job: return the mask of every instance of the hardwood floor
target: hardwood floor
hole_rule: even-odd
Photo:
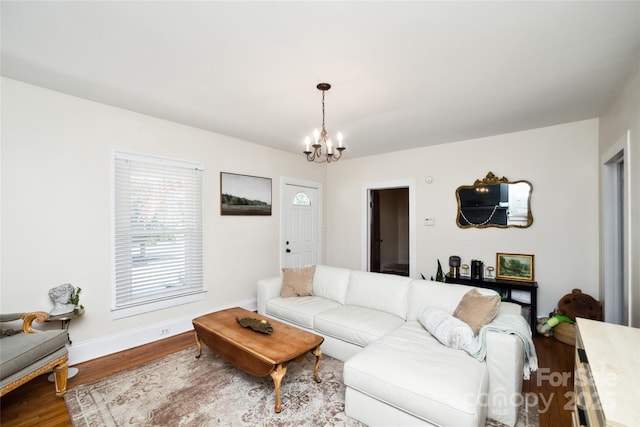
[[[527,403],[537,402],[540,414],[540,427],[571,426],[571,396],[573,389],[574,347],[562,343],[552,338],[533,337],[539,361],[539,370],[531,375],[531,379],[523,383],[523,392]],[[60,426],[71,426],[64,399],[54,397],[54,385],[47,381],[47,375],[43,375],[2,397],[0,401],[1,425],[5,427]],[[195,345],[193,332],[187,332],[170,338],[76,365],[80,371],[76,376],[68,380],[68,390],[78,385],[92,382],[124,370],[139,366],[166,355]]]
[[[0,426],[5,427],[60,426],[72,426],[67,410],[64,399],[55,397],[54,385],[47,380],[48,375],[42,375],[2,397],[0,401]],[[79,373],[68,381],[68,390],[80,384],[90,383],[100,379],[134,367],[139,366],[172,353],[195,345],[194,332],[187,332],[173,337],[79,364],[74,366],[79,368]]]
[[[539,427],[567,427],[572,426],[573,394],[575,347],[563,343],[553,338],[547,338],[543,336],[535,336],[534,341],[538,358],[539,369],[531,375],[531,379],[523,383],[523,393],[527,402],[533,402],[537,400],[539,416]]]

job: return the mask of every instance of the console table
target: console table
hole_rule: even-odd
[[[537,282],[528,282],[490,278],[485,278],[481,280],[473,279],[469,276],[452,277],[447,273],[445,276],[445,283],[454,283],[484,288],[493,289],[499,293],[503,301],[512,302],[523,306],[523,315],[529,323],[533,335],[537,335],[536,325],[537,323]],[[530,297],[528,303],[512,298],[512,292],[513,290],[528,292]]]

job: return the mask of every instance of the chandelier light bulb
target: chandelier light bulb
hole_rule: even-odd
[[[313,132],[314,140],[315,144],[318,144],[319,140],[320,134],[319,130],[316,127]]]
[[[338,147],[343,147],[343,136],[341,132],[339,132],[337,133]]]
[[[305,139],[305,152],[311,152],[310,147],[310,139],[308,135]]]

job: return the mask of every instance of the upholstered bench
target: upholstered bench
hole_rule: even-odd
[[[51,330],[41,331],[32,329],[32,321],[44,322],[48,317],[48,312],[34,312],[32,313],[23,313],[0,315],[0,322],[10,322],[22,320],[22,331],[13,335],[4,335],[0,340],[0,374],[1,396],[11,391],[34,378],[53,369],[56,392],[56,396],[61,397],[66,393],[66,389],[68,366],[68,351],[66,345],[68,341],[68,335],[66,330]]]

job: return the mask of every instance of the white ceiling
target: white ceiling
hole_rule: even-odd
[[[73,95],[293,152],[302,151],[304,137],[321,124],[321,94],[315,87],[318,82],[329,82],[333,86],[326,96],[326,127],[330,135],[342,130],[347,148],[345,156],[353,157],[480,137],[598,117],[607,107],[640,54],[640,2],[521,2],[397,2],[169,1],[1,1],[1,71],[4,76]]]

